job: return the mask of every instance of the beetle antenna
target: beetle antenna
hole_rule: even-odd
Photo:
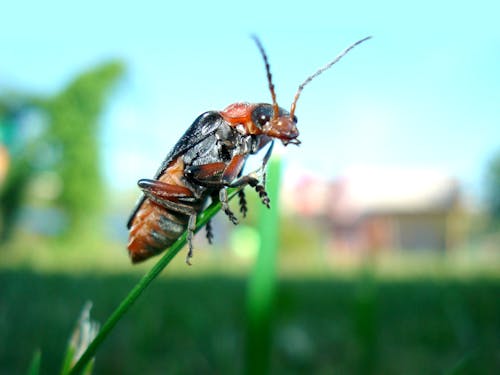
[[[269,85],[269,89],[271,93],[273,109],[273,116],[274,118],[278,118],[279,114],[279,108],[276,99],[276,97],[274,85],[272,81],[272,74],[271,74],[269,61],[262,44],[257,36],[253,35],[252,37],[256,44],[264,60],[267,76],[268,83]]]
[[[347,48],[343,51],[333,60],[318,70],[313,74],[306,79],[299,87],[296,93],[293,101],[291,107],[290,114],[290,118],[293,118],[296,107],[296,104],[302,91],[306,85],[319,75],[330,68],[349,52],[351,50],[358,45],[371,38],[371,35],[356,42]]]

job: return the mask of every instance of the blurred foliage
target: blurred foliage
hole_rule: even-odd
[[[254,267],[248,282],[246,309],[247,324],[246,331],[245,373],[250,375],[257,374],[271,374],[270,356],[272,336],[272,318],[275,305],[277,262],[280,238],[280,222],[279,189],[281,181],[281,162],[279,158],[271,158],[267,167],[268,182],[266,189],[270,200],[273,204],[273,209],[269,210],[265,205],[259,204],[259,223],[260,245]]]
[[[69,218],[68,235],[81,235],[88,230],[95,230],[100,226],[95,224],[96,215],[100,213],[105,193],[101,174],[100,161],[100,154],[98,142],[98,123],[99,117],[103,110],[111,89],[124,72],[124,65],[119,62],[111,62],[97,67],[79,76],[64,90],[53,98],[41,103],[42,107],[46,109],[50,118],[50,123],[47,135],[49,141],[55,149],[59,151],[60,157],[55,166],[55,170],[63,181],[62,191],[57,201],[65,210]]]
[[[33,356],[28,372],[28,375],[36,375],[40,374],[41,358],[41,354],[40,350],[36,350],[34,355]]]
[[[319,218],[311,219],[302,217],[298,215],[284,215],[281,220],[280,235],[282,247],[288,252],[303,253],[305,254],[312,249],[320,249],[324,247],[327,236],[326,225],[327,227],[327,220],[323,218]]]
[[[389,374],[444,374],[449,373],[478,374],[495,374],[500,372],[499,344],[500,318],[499,279],[478,278],[466,280],[428,278],[385,281],[373,277],[365,286],[366,275],[358,279],[308,278],[278,279],[271,348],[271,374],[349,374],[364,373]],[[210,275],[189,277],[196,269],[183,268],[183,276],[173,277],[166,274],[150,287],[140,303],[133,306],[127,317],[120,322],[119,334],[112,334],[96,356],[95,374],[155,374],[162,373],[185,374],[243,374],[246,278]],[[35,349],[43,348],[42,374],[58,374],[68,335],[83,303],[88,298],[94,302],[93,317],[102,322],[136,281],[138,275],[72,274],[45,274],[19,269],[15,271],[0,270],[0,283],[3,287],[0,302],[0,336],[7,345],[0,345],[0,374],[24,373]],[[30,308],[25,307],[28,295]]]
[[[35,157],[33,146],[29,140],[20,140],[18,135],[19,131],[18,127],[23,113],[32,105],[33,98],[14,93],[10,93],[0,99],[0,141],[3,147],[5,147],[9,156],[9,163],[5,180],[0,183],[0,243],[8,241],[10,239],[19,214],[19,209],[24,199],[25,192],[29,181],[34,171],[32,162]]]
[[[500,230],[500,152],[498,152],[493,158],[490,162],[488,168],[486,178],[486,208],[490,219],[491,225],[493,229]]]
[[[2,133],[7,134],[1,140],[6,144],[12,159],[7,179],[0,189],[0,209],[2,218],[0,239],[5,240],[9,238],[15,223],[16,216],[23,201],[26,188],[36,171],[42,169],[56,172],[62,184],[62,190],[53,203],[62,208],[67,218],[66,234],[81,236],[100,227],[94,223],[101,209],[105,193],[100,168],[100,155],[98,141],[98,122],[112,88],[124,72],[124,66],[121,62],[113,61],[98,66],[80,75],[61,92],[53,97],[41,97],[12,93],[0,98],[0,119]],[[30,111],[40,112],[42,119],[45,123],[36,138],[28,140],[13,136],[20,131],[21,126],[36,127],[35,121],[28,121],[23,125],[19,115]]]
[[[31,165],[27,159],[26,154],[13,161],[9,169],[9,172],[2,186],[0,186],[0,243],[8,241],[11,237],[19,212],[19,208],[24,198],[25,191],[30,177],[33,171]]]

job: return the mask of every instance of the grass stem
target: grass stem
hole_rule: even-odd
[[[268,165],[268,179],[267,190],[272,206],[271,211],[262,205],[259,214],[259,221],[260,247],[254,268],[250,277],[248,285],[246,306],[247,314],[246,360],[245,373],[249,375],[258,374],[263,375],[271,373],[270,360],[271,345],[272,339],[271,331],[276,285],[276,271],[279,243],[279,192],[281,169],[281,163],[277,157],[271,159]]]
[[[180,251],[186,243],[187,234],[185,231],[159,260],[142,278],[133,288],[103,325],[100,331],[79,359],[67,374],[72,375],[80,374],[82,371],[95,355],[98,348],[114,328],[119,321],[148,286],[162,271]],[[215,202],[208,207],[198,218],[195,232],[199,231],[221,208],[220,202]],[[238,189],[231,189],[227,198],[232,199],[237,193]]]

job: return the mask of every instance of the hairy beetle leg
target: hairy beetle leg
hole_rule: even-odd
[[[231,160],[228,165],[222,162],[217,162],[194,166],[192,165],[185,169],[184,174],[196,182],[204,186],[213,187],[228,186],[232,180],[233,181],[240,172],[244,164],[245,160],[242,155],[236,155]]]
[[[254,187],[260,198],[263,204],[268,208],[270,208],[270,199],[263,185],[258,184]]]
[[[270,200],[263,184],[259,184],[259,180],[257,177],[259,170],[258,171],[251,173],[248,175],[242,176],[228,186],[233,187],[239,187],[243,185],[249,185],[255,189],[259,196],[262,202],[266,207],[270,208]],[[264,173],[263,179],[265,179],[265,175]],[[241,195],[240,197],[240,205],[241,203]],[[241,189],[240,193],[243,191]],[[243,205],[242,208],[243,211]],[[246,214],[246,209],[245,212]]]
[[[229,207],[228,200],[227,190],[223,187],[219,192],[219,199],[222,205],[222,209],[224,212],[228,217],[233,224],[236,225],[238,224],[238,220],[230,209]]]
[[[206,225],[206,236],[209,243],[210,244],[214,243],[213,242],[213,231],[212,227],[211,220],[209,220]]]
[[[182,201],[187,202],[192,202],[195,198],[191,190],[186,187],[166,183],[161,181],[149,179],[142,179],[137,182],[140,189],[150,198],[152,196],[160,200],[166,200],[172,202]]]
[[[194,214],[189,217],[189,219],[187,231],[188,253],[187,253],[185,261],[187,265],[192,265],[191,261],[190,261],[193,256],[193,246],[192,242],[194,234],[194,232],[196,228],[196,218],[197,216],[198,215]]]
[[[259,180],[253,176],[257,173],[252,173],[241,177],[234,183],[229,186],[235,187],[247,184],[254,188],[258,194],[263,204],[268,208],[270,208],[270,200],[263,184],[259,184]],[[244,192],[243,194],[243,198],[245,206],[242,205],[242,198],[240,194],[240,203],[242,212],[245,211],[244,216],[247,212],[246,207],[246,201],[244,197]],[[239,194],[243,192],[242,189]]]
[[[262,183],[260,184],[258,183],[254,185],[251,184],[259,195],[262,202],[269,210],[270,206],[270,199],[265,189],[266,181],[267,174],[266,173],[265,168],[270,158],[274,145],[274,141],[272,141],[270,146],[267,151],[263,159],[262,165],[260,170],[258,171],[262,173]]]
[[[244,191],[243,189],[238,192],[240,211],[242,214],[244,218],[245,218],[248,211],[247,207],[247,203]]]

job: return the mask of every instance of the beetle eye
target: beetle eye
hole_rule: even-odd
[[[293,119],[293,121],[296,125],[298,121],[298,120],[296,116],[294,114]]]
[[[254,109],[251,116],[252,120],[256,127],[262,129],[269,125],[272,119],[273,113],[273,109],[272,105],[266,104],[258,104]]]
[[[258,125],[261,127],[263,127],[270,121],[270,117],[266,115],[262,114],[264,115],[259,116],[259,118],[257,119]]]

